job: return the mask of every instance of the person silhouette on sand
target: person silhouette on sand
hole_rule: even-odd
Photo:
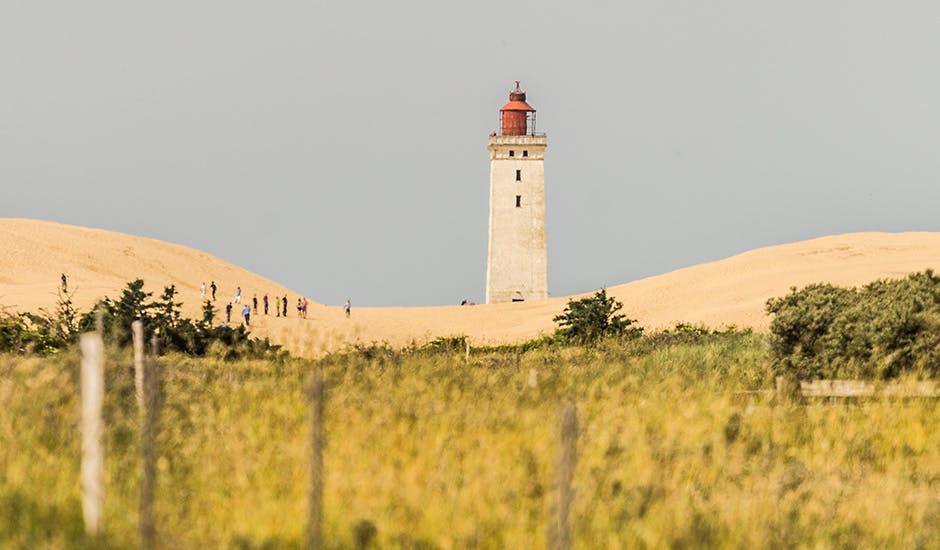
[[[345,315],[348,319],[350,317],[351,313],[351,303],[349,298],[348,297],[344,305]]]
[[[63,292],[67,292],[67,277],[63,272],[61,275],[61,280],[62,290]]]
[[[286,317],[287,315],[287,296],[285,295],[282,300],[283,316]]]
[[[268,315],[269,309],[269,298],[267,293],[265,293],[263,297],[263,301],[264,313],[266,315]]]
[[[216,296],[217,286],[215,282],[211,280],[211,286],[210,284],[212,300],[216,302]]]
[[[242,313],[244,317],[245,323],[246,326],[250,326],[250,321],[251,309],[247,304],[242,308]]]
[[[228,323],[232,322],[231,321],[232,303],[230,302],[226,304],[226,322]]]

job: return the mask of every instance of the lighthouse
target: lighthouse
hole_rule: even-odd
[[[547,143],[545,134],[535,132],[535,110],[526,101],[526,94],[517,83],[509,95],[509,101],[500,110],[499,130],[489,136],[490,172],[489,245],[488,252],[486,295],[486,303],[513,302],[548,298],[545,220],[544,156]]]

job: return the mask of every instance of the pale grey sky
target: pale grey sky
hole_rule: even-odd
[[[549,288],[557,296],[617,284],[769,245],[843,232],[940,230],[940,70],[940,4],[935,2],[797,1],[492,2],[342,2],[130,1],[48,2],[7,0],[0,10],[0,217],[31,217],[149,236],[202,249],[333,305],[350,296],[356,305],[436,305],[483,299],[487,240],[488,160],[486,142],[514,80],[521,79],[549,141],[546,166]]]

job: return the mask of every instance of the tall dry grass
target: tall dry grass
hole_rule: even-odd
[[[766,396],[742,400],[733,390],[774,387],[762,336],[733,335],[683,343],[612,343],[591,349],[565,348],[473,354],[468,366],[462,353],[403,353],[376,348],[322,360],[327,382],[323,534],[330,547],[483,548],[544,548],[554,511],[559,409],[568,399],[577,402],[579,426],[570,518],[573,547],[774,547],[785,546],[940,547],[940,410],[935,400],[792,404]],[[308,493],[309,451],[305,383],[313,363],[302,361],[273,364],[166,357],[160,361],[164,396],[159,428],[155,511],[158,547],[299,547],[303,544]],[[83,534],[79,501],[78,356],[70,352],[50,359],[0,358],[0,547],[135,547],[140,454],[131,356],[111,353],[107,370],[105,535],[92,541]],[[531,369],[538,371],[536,387],[529,385]]]

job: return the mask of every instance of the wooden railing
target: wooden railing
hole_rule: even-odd
[[[878,383],[861,380],[834,380],[799,381],[799,393],[805,398],[854,398],[877,397],[906,398],[940,398],[940,381],[882,382]],[[778,376],[776,380],[776,388],[772,390],[746,390],[734,392],[738,396],[778,394],[777,395],[796,394],[795,390],[787,388],[788,382],[784,377]]]
[[[799,392],[803,398],[829,398],[833,399],[848,398],[887,397],[892,398],[940,398],[940,381],[883,382],[879,383],[860,380],[815,380],[799,382],[800,387]],[[786,378],[782,377],[777,377],[775,389],[765,390],[743,390],[735,391],[734,395],[740,398],[745,398],[749,396],[772,395],[794,395],[795,391],[788,390]]]
[[[916,397],[940,397],[940,384],[934,381],[903,382],[878,384],[860,380],[816,380],[816,381],[800,381],[801,392],[804,397],[871,397],[878,396],[911,398]]]

